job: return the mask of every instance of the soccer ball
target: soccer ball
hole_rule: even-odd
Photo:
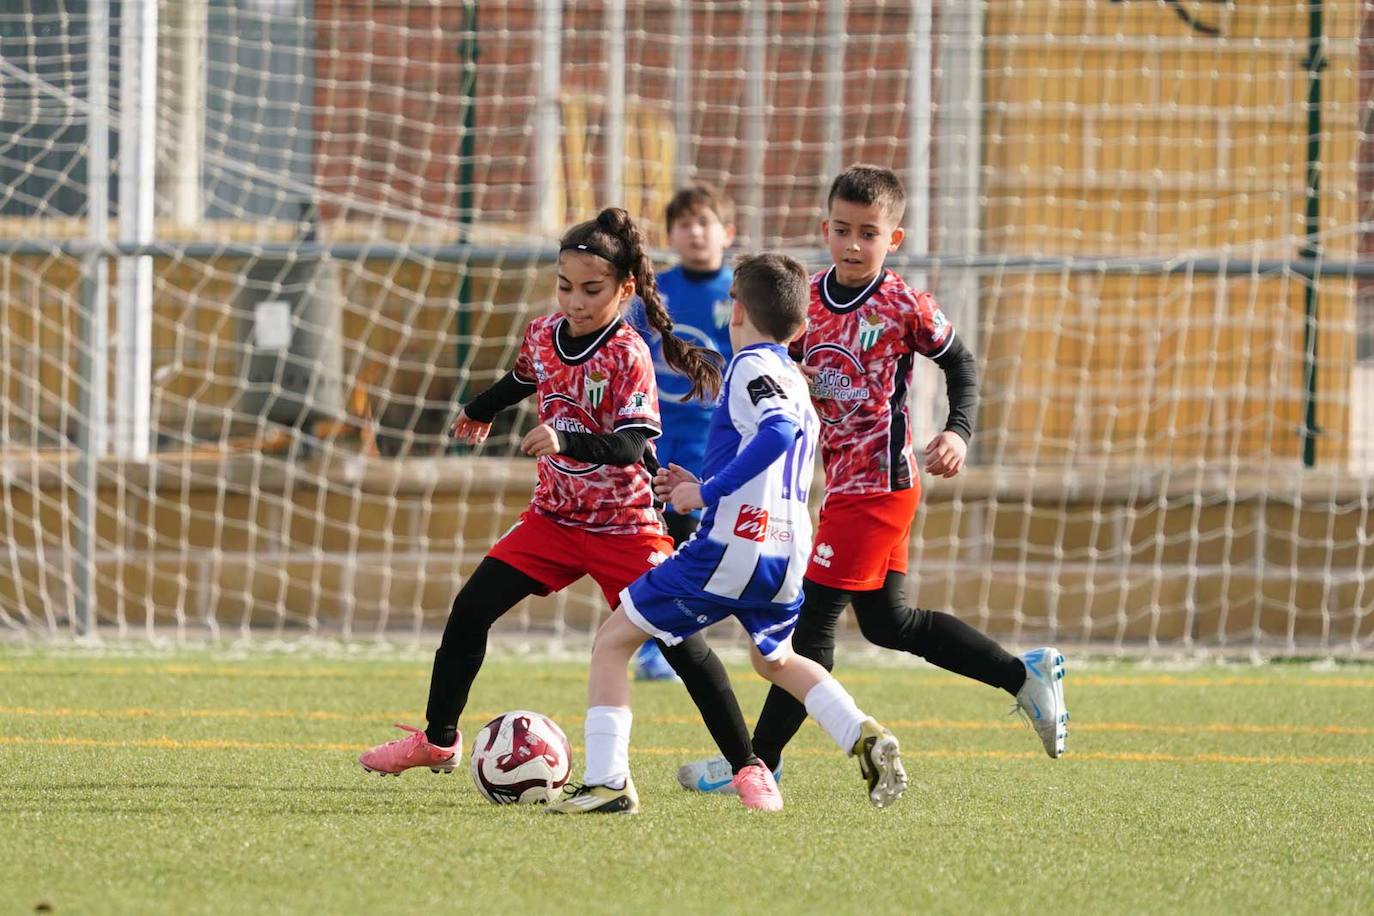
[[[515,710],[501,715],[489,722],[478,732],[472,745],[471,764],[474,782],[482,795],[494,804],[541,804],[555,799],[569,778],[571,767],[571,749],[564,732],[548,717],[526,710]]]

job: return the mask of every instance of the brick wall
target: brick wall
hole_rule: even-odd
[[[459,143],[462,135],[465,10],[460,3],[316,1],[318,78],[315,123],[321,187],[330,194],[444,221],[458,221]],[[688,157],[700,178],[724,184],[739,200],[748,200],[753,178],[746,174],[743,144],[746,80],[762,78],[771,107],[765,127],[768,143],[762,189],[766,233],[771,243],[799,244],[814,240],[819,202],[830,177],[821,173],[827,116],[821,109],[826,34],[821,4],[794,1],[770,4],[766,70],[748,74],[742,3],[692,4],[692,141],[676,138],[678,157]],[[533,124],[537,79],[537,4],[531,0],[500,0],[478,4],[475,131],[472,138],[473,218],[480,223],[525,225],[535,210]],[[910,52],[909,2],[854,3],[848,13],[843,122],[845,161],[865,160],[900,167],[906,154],[906,68]],[[585,149],[584,162],[560,162],[568,200],[597,201],[605,167],[604,139],[599,128],[605,73],[605,7],[599,2],[565,4],[561,78],[563,97],[577,101],[578,117],[564,125],[566,147]],[[632,117],[654,115],[658,131],[671,131],[674,36],[672,2],[631,3],[627,21],[627,107]],[[363,215],[346,203],[330,202],[325,215]],[[643,213],[656,225],[660,213]]]

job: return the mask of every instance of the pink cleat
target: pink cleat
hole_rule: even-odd
[[[382,775],[399,776],[401,772],[414,767],[428,767],[435,773],[450,773],[458,766],[462,751],[461,732],[452,747],[439,747],[429,742],[423,730],[396,722],[397,727],[409,732],[407,736],[377,746],[360,755],[359,760],[364,770]]]
[[[783,800],[773,774],[762,763],[745,767],[734,776],[732,783],[745,807],[753,810],[768,811],[780,811],[783,807]]]

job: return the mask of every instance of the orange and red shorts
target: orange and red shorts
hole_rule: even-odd
[[[618,607],[620,592],[649,569],[659,564],[674,552],[673,541],[664,534],[651,533],[629,534],[599,533],[559,523],[527,508],[515,526],[493,546],[487,555],[511,566],[545,586],[540,595],[558,591],[588,574],[595,580],[612,608]]]
[[[821,509],[806,578],[821,585],[848,591],[869,591],[882,587],[888,572],[907,573],[911,525],[919,502],[920,492],[918,485],[904,490],[870,494],[827,494]]]

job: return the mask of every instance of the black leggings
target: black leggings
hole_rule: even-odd
[[[528,596],[545,590],[541,583],[502,561],[486,556],[456,595],[434,662],[426,714],[428,740],[443,747],[455,741],[458,721],[467,703],[471,687],[484,660],[489,628],[508,610]],[[748,729],[722,663],[706,642],[701,632],[672,647],[660,644],[668,661],[683,681],[718,747],[736,770],[754,761]]]
[[[690,514],[680,514],[668,511],[664,516],[665,525],[668,533],[674,543],[675,547],[680,547],[699,527],[700,521],[697,516]]]
[[[794,651],[833,670],[836,624],[846,605],[852,602],[861,634],[872,644],[915,654],[940,667],[1002,689],[1015,696],[1026,679],[1024,664],[988,637],[950,614],[905,606],[904,599],[905,575],[889,572],[881,589],[852,593],[805,580],[803,605],[793,637]],[[803,704],[778,687],[771,688],[753,735],[753,751],[771,769],[776,769],[784,749],[808,715]]]

